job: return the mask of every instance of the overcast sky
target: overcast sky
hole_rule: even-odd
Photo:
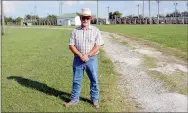
[[[5,15],[8,16],[10,16],[14,18],[18,17],[22,17],[22,18],[27,14],[31,14],[35,12],[34,10],[35,4],[36,6],[36,14],[40,16],[40,17],[44,17],[48,15],[48,14],[52,14],[59,15],[59,1],[3,1]],[[99,1],[99,17],[107,17],[108,13],[107,12],[107,6],[111,7],[110,8],[110,11],[119,11],[125,16],[133,14],[136,15],[138,14],[138,9],[136,5],[140,5],[139,10],[140,8],[140,14],[142,14],[142,1]],[[95,1],[64,1],[63,8],[63,13],[71,13],[80,12],[82,8],[90,8],[92,12],[92,14],[96,14],[97,12],[97,2]],[[160,4],[160,14],[164,14],[175,11],[174,10],[174,1],[161,1]],[[182,12],[187,10],[187,5],[186,7],[187,2],[185,1],[178,1],[177,9]],[[152,16],[156,16],[157,14],[157,2],[155,1],[151,1],[151,14]],[[145,16],[148,16],[148,1],[145,1]]]

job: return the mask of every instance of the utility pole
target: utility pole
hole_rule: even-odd
[[[4,21],[4,14],[3,1],[1,0],[1,34],[4,35],[5,34]]]
[[[175,7],[175,18],[177,15],[176,16],[177,9],[177,4],[179,3],[174,3]]]
[[[97,25],[98,23],[98,0],[97,1]]]
[[[59,17],[61,15],[60,12],[60,8],[61,6],[59,1]]]
[[[174,11],[175,15],[174,13],[176,22],[177,25],[177,14],[176,16],[177,12],[177,4],[179,4],[175,2],[174,4],[175,6],[175,13]]]
[[[37,6],[35,4],[34,11],[35,19],[36,21],[36,10]]]
[[[137,5],[138,9],[138,19],[139,17],[139,5]]]
[[[143,1],[143,7],[142,12],[143,14],[142,15],[144,19],[144,0]]]
[[[151,25],[151,18],[150,11],[151,13],[150,8],[150,0],[149,1],[149,21]]]
[[[159,23],[159,2],[160,4],[159,0],[157,0],[158,8],[158,17],[157,15],[158,21],[158,25]]]
[[[108,5],[107,9],[108,7],[108,20],[110,15],[109,14],[109,9],[110,7]]]
[[[60,1],[59,6],[59,16],[63,15],[62,14],[62,7],[63,3],[64,2]]]

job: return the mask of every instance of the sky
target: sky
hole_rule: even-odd
[[[27,14],[34,14],[35,12],[35,5],[36,7],[36,14],[40,17],[45,17],[49,14],[54,14],[58,16],[59,14],[59,2],[61,1],[3,1],[4,11],[5,16],[11,17],[13,18],[22,17],[22,18]],[[142,14],[142,11],[143,1],[99,1],[98,3],[99,17],[103,18],[107,18],[108,14],[108,10],[107,7],[110,6],[109,10],[110,12],[119,11],[124,15],[122,16],[134,15],[138,15],[138,9],[137,5],[139,5],[139,14]],[[83,8],[90,8],[91,12],[95,15],[97,14],[97,1],[78,1],[74,0],[76,1],[63,1],[62,8],[63,6],[62,12],[65,13],[72,13],[81,12],[82,7]],[[160,4],[160,14],[164,15],[168,13],[173,12],[175,9],[174,1],[161,1]],[[175,1],[178,3],[177,6],[178,11],[186,11],[187,9],[187,1]],[[155,1],[151,1],[151,16],[156,16],[157,14],[157,2]],[[149,9],[149,2],[145,0],[144,5],[144,10],[145,8],[144,15],[147,16],[149,15],[148,7]]]

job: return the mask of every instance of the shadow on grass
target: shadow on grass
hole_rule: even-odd
[[[70,98],[71,94],[66,92],[60,91],[50,87],[43,83],[42,83],[28,79],[24,78],[20,76],[10,76],[6,78],[10,80],[13,79],[23,86],[33,89],[37,90],[46,94],[51,95],[57,97],[58,97],[64,101],[65,102],[66,102],[70,101],[69,96]],[[82,97],[80,97],[80,100],[90,103],[91,103],[90,100]]]

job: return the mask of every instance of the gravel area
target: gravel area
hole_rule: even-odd
[[[121,39],[121,36],[115,35],[111,33],[103,32],[102,35],[103,35],[105,44],[103,48],[105,51],[107,56],[111,59],[115,66],[116,70],[119,74],[119,87],[124,89],[128,89],[130,91],[130,95],[129,95],[134,101],[138,102],[141,108],[140,111],[145,112],[186,112],[187,110],[187,95],[184,95],[173,92],[170,92],[162,86],[162,82],[155,80],[154,80],[149,76],[147,74],[147,69],[142,64],[144,55],[152,56],[155,58],[156,56],[161,58],[166,56],[162,56],[162,53],[155,50],[151,48],[146,47],[142,47],[141,45],[132,46],[131,44],[136,44],[125,38]],[[167,65],[156,68],[157,69],[166,73],[166,71],[175,71],[180,68],[181,71],[183,71],[187,72],[187,67],[183,65],[179,64],[165,64]],[[126,40],[126,41],[131,43],[128,44],[130,45],[124,45],[119,43],[120,40]],[[115,41],[114,38],[118,38]],[[170,65],[170,68],[166,68],[169,67]]]

